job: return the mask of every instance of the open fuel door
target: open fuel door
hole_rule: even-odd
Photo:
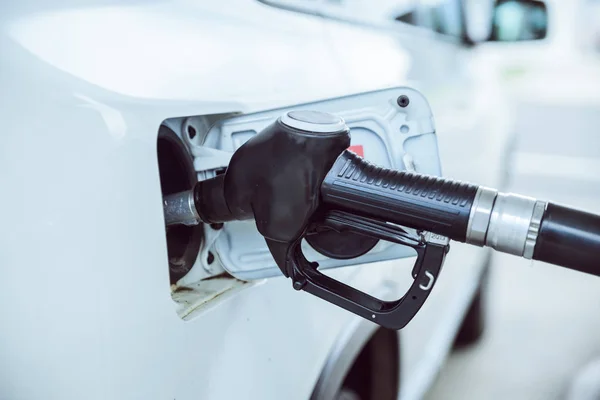
[[[209,178],[225,171],[232,153],[251,137],[288,111],[306,109],[328,112],[342,116],[351,130],[351,150],[378,165],[394,169],[414,171],[439,176],[441,170],[433,119],[429,105],[423,96],[414,89],[399,87],[337,98],[227,118],[216,121],[207,131],[200,144],[192,144],[190,149],[194,159],[194,166],[200,180]],[[179,283],[190,283],[197,280],[207,270],[224,270],[240,280],[253,280],[280,275],[280,271],[272,257],[264,239],[258,232],[254,221],[233,221],[220,226],[205,227],[205,238],[203,248],[196,264]],[[340,241],[339,245],[331,249],[331,242],[324,246],[322,240],[311,240],[303,242],[303,252],[312,260],[317,261],[322,269],[373,262],[406,257],[414,254],[411,249],[384,241],[368,242],[369,238],[351,237]]]

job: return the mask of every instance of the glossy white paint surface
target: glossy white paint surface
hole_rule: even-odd
[[[7,5],[0,19],[0,118],[3,132],[0,150],[0,179],[4,194],[0,203],[0,315],[3,327],[0,331],[0,397],[27,399],[307,399],[334,342],[354,317],[307,294],[294,292],[286,279],[275,279],[247,290],[191,322],[178,318],[170,294],[155,138],[161,121],[171,117],[264,109],[408,83],[419,87],[431,102],[436,119],[444,170],[452,175],[494,186],[490,157],[465,157],[458,141],[471,140],[494,124],[489,117],[480,116],[487,125],[477,129],[469,125],[477,96],[470,96],[459,68],[444,67],[466,63],[464,51],[453,44],[434,42],[432,37],[378,32],[275,9],[250,0],[235,0],[226,5],[196,1],[96,4],[77,6],[67,1],[50,4],[40,0]],[[483,251],[455,244],[436,289],[417,318],[402,333],[402,392],[405,398],[418,397],[442,360],[474,287]],[[376,275],[364,267],[335,272],[375,292],[383,290],[386,280],[401,284],[409,278],[410,260],[382,265]],[[499,155],[506,131],[489,136],[499,145],[481,150]],[[460,94],[464,102],[450,102]]]

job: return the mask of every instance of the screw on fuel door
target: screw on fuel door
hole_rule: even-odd
[[[398,97],[397,102],[397,103],[400,107],[404,108],[408,106],[410,102],[410,101],[407,95],[402,95]]]

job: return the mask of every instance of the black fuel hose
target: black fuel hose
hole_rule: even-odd
[[[551,203],[548,203],[542,218],[534,251],[533,259],[542,261],[587,273],[600,276],[600,216],[586,212]]]

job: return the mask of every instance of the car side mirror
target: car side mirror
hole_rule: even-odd
[[[546,4],[540,1],[530,0],[499,0],[494,7],[491,33],[489,41],[504,42],[512,42],[537,40],[545,38],[547,34],[548,16]]]

